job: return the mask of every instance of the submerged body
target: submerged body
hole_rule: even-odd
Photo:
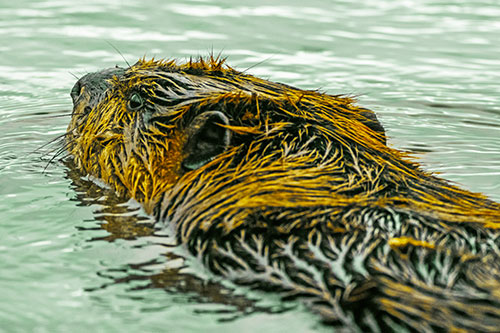
[[[362,331],[393,330],[459,330],[497,331],[500,326],[500,205],[481,195],[461,189],[422,170],[403,153],[386,145],[384,131],[373,112],[356,106],[351,98],[303,90],[257,78],[234,70],[214,58],[179,65],[174,61],[141,61],[126,69],[116,68],[86,75],[73,88],[74,111],[67,135],[67,146],[78,168],[108,184],[121,195],[136,198],[146,211],[175,230],[177,239],[210,270],[235,282],[280,292],[286,297],[300,297],[326,321],[339,328]]]

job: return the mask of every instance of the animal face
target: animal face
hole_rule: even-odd
[[[199,169],[216,160],[220,162],[237,154],[247,154],[252,145],[265,146],[268,151],[290,149],[290,145],[298,146],[309,141],[322,151],[331,150],[332,145],[358,145],[370,149],[386,150],[384,131],[373,112],[355,106],[350,98],[323,94],[315,91],[306,91],[260,79],[236,71],[224,65],[224,60],[210,59],[178,65],[173,61],[140,61],[128,69],[114,68],[86,75],[78,81],[71,93],[74,104],[73,117],[68,129],[67,141],[69,149],[79,168],[113,187],[120,194],[133,197],[139,201],[150,211],[161,195],[185,174]]]

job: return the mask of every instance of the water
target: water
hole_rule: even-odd
[[[167,2],[159,1],[90,1],[80,4],[67,0],[37,1],[1,1],[0,17],[0,331],[11,332],[97,331],[240,332],[289,332],[328,331],[312,314],[296,303],[283,304],[273,296],[232,286],[222,281],[206,282],[203,269],[190,262],[185,269],[181,253],[172,247],[169,233],[150,229],[151,221],[131,202],[122,202],[111,193],[71,173],[65,165],[58,163],[46,167],[52,146],[36,151],[41,146],[65,131],[71,106],[69,92],[76,79],[89,71],[126,63],[110,44],[119,49],[127,61],[132,62],[143,56],[186,58],[222,51],[231,66],[259,76],[308,89],[359,95],[360,104],[376,111],[387,130],[390,145],[412,152],[430,170],[441,172],[444,177],[500,201],[500,20],[500,5],[495,0],[417,1],[366,0],[362,2],[338,1],[330,5],[323,1],[261,1],[245,2],[208,0]]]

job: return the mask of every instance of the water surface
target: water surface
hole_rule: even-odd
[[[0,8],[0,240],[0,331],[13,332],[95,331],[242,332],[287,332],[330,331],[298,303],[283,303],[275,297],[215,280],[193,262],[184,263],[182,251],[173,247],[168,230],[153,230],[151,221],[136,204],[116,198],[112,193],[73,173],[62,163],[47,163],[57,147],[52,145],[36,150],[65,131],[71,106],[69,92],[76,79],[88,72],[136,61],[139,57],[180,58],[222,52],[232,67],[269,79],[308,89],[357,95],[360,104],[376,111],[390,136],[389,145],[412,152],[426,167],[467,188],[500,200],[500,20],[500,6],[497,1],[366,0],[362,2],[288,1],[173,1],[88,1],[81,5],[69,0],[3,2]]]

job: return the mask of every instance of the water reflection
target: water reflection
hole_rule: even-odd
[[[66,177],[71,180],[73,188],[76,194],[73,200],[78,202],[78,205],[97,207],[94,212],[95,220],[86,221],[93,226],[77,228],[82,232],[101,230],[107,231],[106,235],[98,237],[92,237],[87,241],[92,242],[102,241],[113,242],[120,240],[130,241],[144,239],[148,241],[131,247],[138,252],[149,247],[162,246],[163,252],[158,258],[149,259],[143,262],[112,265],[95,273],[106,280],[99,286],[85,288],[86,292],[94,292],[118,285],[126,285],[127,294],[133,299],[133,292],[148,289],[161,289],[170,294],[185,295],[190,303],[215,304],[223,305],[223,309],[211,310],[198,310],[198,312],[219,314],[219,321],[230,321],[257,312],[276,314],[291,310],[298,305],[294,302],[279,302],[279,304],[265,305],[259,304],[259,299],[242,294],[246,288],[226,286],[219,282],[199,277],[190,271],[185,257],[177,253],[180,247],[173,236],[164,230],[157,227],[153,218],[145,215],[138,204],[131,202],[128,198],[119,196],[112,190],[101,186],[82,175],[70,159],[63,161],[67,168]]]

